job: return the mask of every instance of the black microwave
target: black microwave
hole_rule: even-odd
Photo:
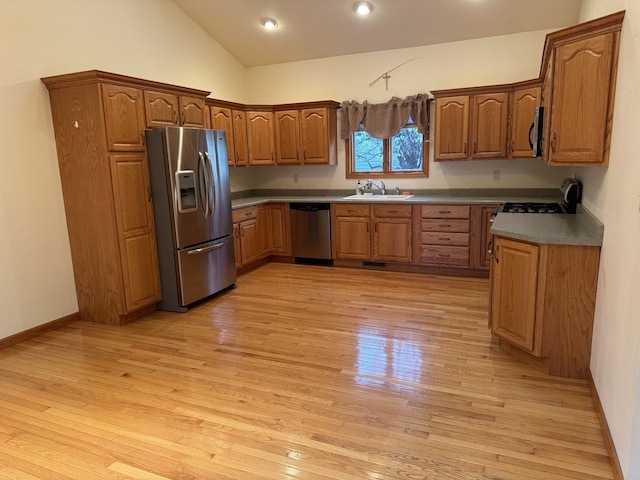
[[[532,150],[532,157],[539,157],[543,155],[542,146],[543,129],[544,119],[544,107],[536,107],[534,114],[534,120],[530,128],[529,135],[529,143]]]

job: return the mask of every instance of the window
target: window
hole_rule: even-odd
[[[423,134],[419,132],[415,124],[409,123],[395,135],[388,139],[381,139],[374,137],[362,129],[357,130],[346,140],[347,178],[372,177],[378,176],[391,177],[412,177],[428,175],[428,145],[425,140]]]

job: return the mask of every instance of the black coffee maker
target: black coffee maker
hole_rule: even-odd
[[[566,213],[575,214],[576,210],[577,204],[581,202],[582,190],[582,186],[581,182],[573,178],[566,178],[562,180],[561,189],[563,197],[562,201],[562,205]]]

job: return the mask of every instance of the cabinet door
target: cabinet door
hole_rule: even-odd
[[[604,166],[608,163],[605,154],[605,141],[609,127],[607,123],[611,96],[611,89],[614,42],[614,34],[610,33],[560,46],[555,49],[551,119],[550,117],[549,165],[591,165]]]
[[[538,259],[538,246],[496,237],[495,252],[492,264],[491,287],[491,318],[492,332],[513,344],[532,352],[534,347],[534,338],[536,306]]]
[[[145,305],[157,302],[161,297],[158,263],[147,161],[144,153],[114,154],[110,156],[113,189],[122,268],[126,310],[123,314]]]
[[[245,111],[232,110],[234,137],[235,163],[236,166],[245,166],[249,164],[247,129]]]
[[[330,121],[334,112],[326,108],[302,109],[300,118],[301,132],[302,162],[305,164],[334,164],[336,160],[335,156],[332,152],[335,147],[336,141],[332,128],[338,128]]]
[[[454,97],[446,97],[436,98],[435,152],[435,160],[459,160],[467,158],[469,113],[469,96],[456,96]]]
[[[508,104],[509,96],[507,92],[474,95],[471,112],[471,158],[475,159],[492,158],[506,158],[508,114]]]
[[[289,211],[288,204],[269,204],[270,222],[269,246],[270,252],[282,255],[291,255],[289,227]]]
[[[235,165],[235,157],[236,159],[234,144],[233,123],[233,119],[231,110],[227,108],[215,107],[211,107],[211,121],[213,129],[225,131],[226,135],[227,151],[228,165],[232,166]]]
[[[248,220],[242,221],[239,225],[241,261],[241,265],[245,265],[258,259],[261,256],[260,235],[256,218]]]
[[[108,147],[109,151],[145,151],[144,138],[145,122],[143,93],[140,89],[115,85],[102,84],[102,92]]]
[[[247,119],[248,142],[249,152],[249,165],[271,165],[275,164],[274,143],[274,118],[272,112],[247,112]]]
[[[411,263],[412,259],[412,229],[413,223],[411,218],[374,218],[373,255],[374,261],[382,261],[406,263]]]
[[[240,268],[242,265],[241,247],[240,234],[241,236],[240,229],[240,223],[234,223],[233,226],[234,245],[235,255],[235,262],[236,268]]]
[[[473,210],[471,252],[472,258],[472,268],[479,269],[489,269],[491,260],[491,255],[488,250],[493,246],[489,244],[492,240],[492,235],[490,231],[492,223],[491,218],[494,214],[499,204],[491,204],[489,205],[474,205]]]
[[[148,127],[179,126],[180,121],[178,113],[179,109],[178,96],[171,94],[144,90],[146,121]]]
[[[288,110],[286,111],[279,111],[275,113],[276,146],[277,164],[301,164],[299,110]]]
[[[270,252],[270,223],[269,206],[263,205],[258,208],[257,218],[258,228],[258,241],[259,257],[262,258],[266,257]]]
[[[371,242],[370,225],[370,217],[336,217],[334,224],[335,228],[334,237],[334,246],[335,258],[344,259],[370,260],[371,256],[370,249]]]
[[[512,95],[511,107],[510,149],[510,158],[533,158],[532,149],[529,136],[533,122],[536,107],[540,106],[540,97],[541,87],[532,87],[528,88],[515,89]]]
[[[180,96],[179,99],[180,121],[182,126],[198,128],[209,128],[210,126],[208,108],[205,103],[204,98],[191,97],[185,96]]]

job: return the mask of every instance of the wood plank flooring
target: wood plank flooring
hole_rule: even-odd
[[[270,263],[239,278],[237,287],[183,314],[158,312],[128,325],[117,326],[78,322],[0,351],[0,479],[377,479],[488,479],[517,480],[568,479],[591,480],[613,478],[590,392],[585,381],[549,377],[504,354],[487,330],[488,280],[337,268]]]

